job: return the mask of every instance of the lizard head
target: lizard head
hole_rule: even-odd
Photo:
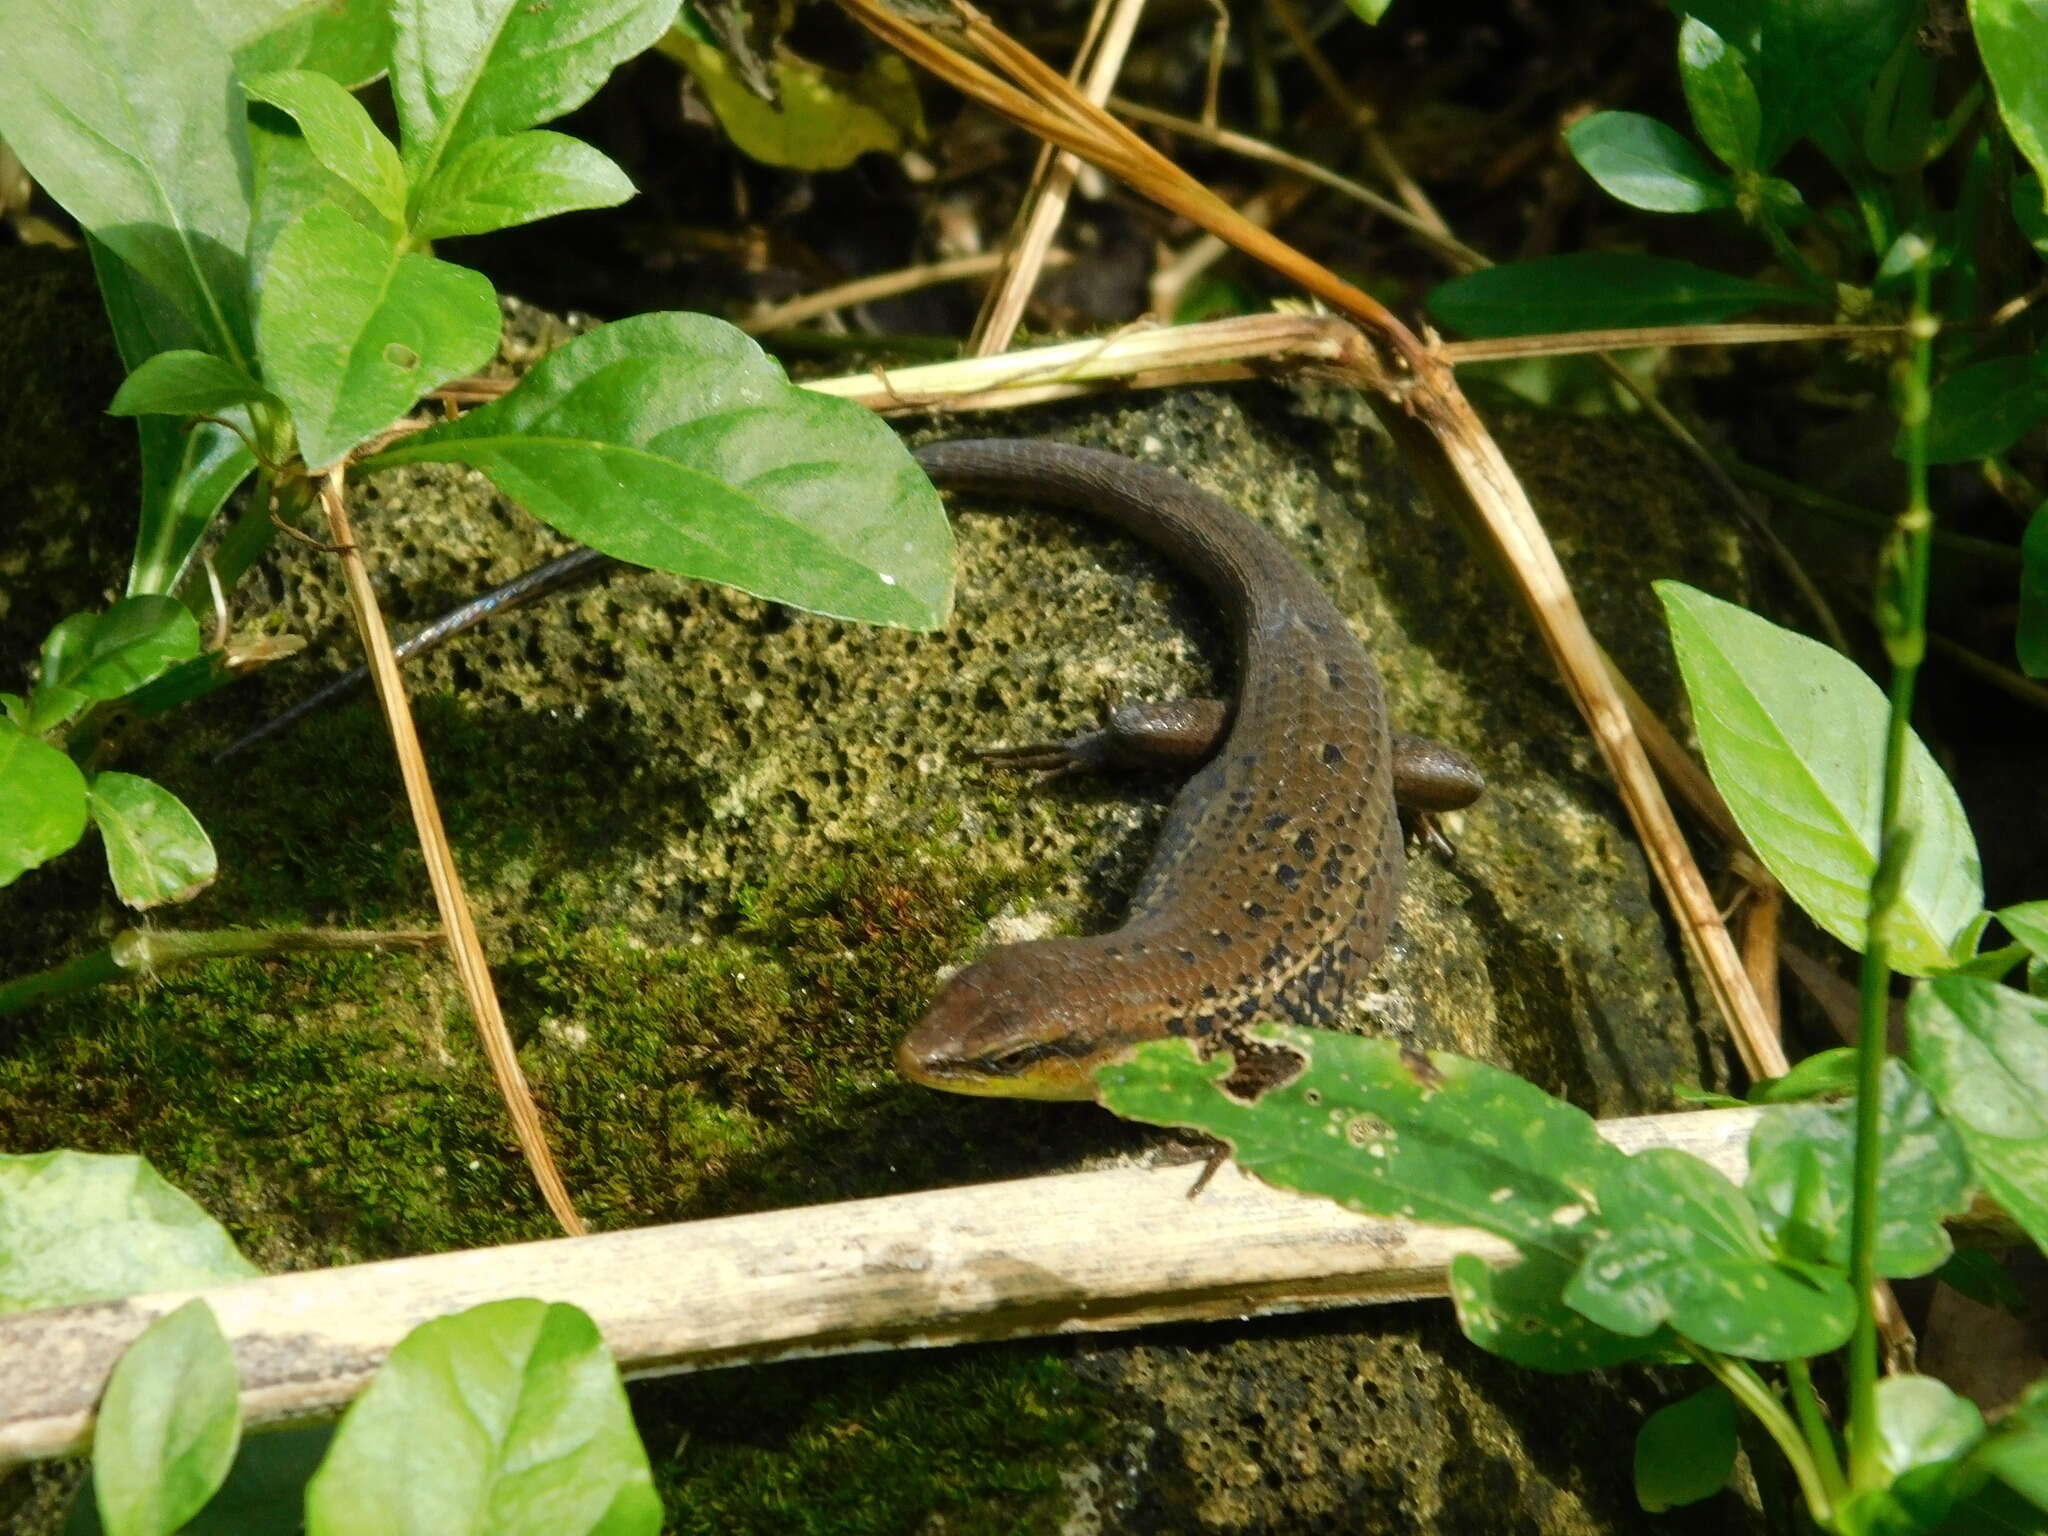
[[[956,973],[945,983],[924,1019],[898,1044],[897,1069],[906,1079],[937,1089],[973,1095],[1056,1100],[1088,1100],[1094,1097],[1092,1071],[1112,1054],[1106,1037],[1106,1010],[1099,1001],[1077,993],[1075,972],[1060,954],[1064,941],[1055,940],[1007,946]]]

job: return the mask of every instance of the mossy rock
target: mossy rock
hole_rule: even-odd
[[[611,1228],[1057,1170],[1155,1145],[1093,1107],[950,1099],[897,1081],[889,1054],[947,966],[1002,938],[1113,927],[1174,788],[1151,780],[1030,785],[977,765],[971,745],[1065,735],[1095,719],[1108,695],[1169,696],[1214,688],[1215,633],[1195,594],[1149,553],[1064,515],[960,515],[960,596],[939,635],[861,629],[665,576],[626,573],[502,619],[411,671],[427,753],[515,1031],[569,1182],[593,1227]],[[1096,1340],[779,1366],[635,1388],[678,1531],[1632,1531],[1626,1445],[1662,1387],[1640,1372],[1560,1384],[1514,1371],[1466,1346],[1441,1304]],[[1264,385],[1144,396],[945,427],[946,433],[1054,435],[1173,464],[1271,527],[1311,566],[1374,649],[1404,728],[1444,737],[1483,763],[1492,792],[1449,824],[1456,862],[1417,857],[1394,938],[1356,995],[1351,1026],[1497,1061],[1601,1115],[1665,1109],[1673,1082],[1724,1083],[1731,1069],[1615,797],[1534,636],[1445,519],[1418,499],[1355,398]],[[0,1118],[12,1149],[138,1150],[219,1216],[267,1268],[305,1267],[535,1237],[550,1230],[506,1130],[456,987],[434,955],[204,966],[0,1021]],[[217,768],[211,753],[352,660],[332,559],[283,540],[236,595],[236,625],[305,635],[309,653],[131,740],[122,765],[159,778],[192,804],[221,850],[220,881],[158,924],[425,926],[432,913],[396,777],[371,706],[359,699]],[[49,622],[119,584],[128,427],[94,416],[115,382],[111,352],[39,339],[98,334],[83,262],[8,251],[40,287],[0,340],[18,392],[68,402],[67,412],[7,417],[14,476],[36,511],[0,533],[0,571],[27,595],[0,608],[0,652],[19,673]],[[1525,418],[1498,423],[1609,647],[1656,703],[1675,696],[1649,580],[1672,575],[1739,597],[1736,543],[1674,451],[1611,422]],[[433,468],[395,472],[361,489],[358,524],[388,615],[407,626],[563,547],[471,472]],[[10,974],[54,963],[126,925],[90,844],[0,894]],[[532,343],[557,326],[522,311],[513,332]],[[1747,1516],[1732,1501],[1699,1515],[1718,1529]]]

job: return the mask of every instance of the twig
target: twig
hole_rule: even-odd
[[[1045,146],[1006,243],[1007,270],[984,305],[967,350],[971,356],[988,356],[1009,348],[1065,212],[1071,189],[1083,162],[1077,157]],[[1144,0],[1099,0],[1075,63],[1078,72],[1082,59],[1088,60],[1080,88],[1086,99],[1099,104],[1107,100],[1123,64],[1143,10]]]
[[[1001,269],[1004,258],[1000,252],[982,252],[863,277],[756,310],[741,322],[741,329],[756,335],[788,328],[826,313],[944,283],[987,276]],[[1064,267],[1072,258],[1065,252],[1049,252],[1045,258],[1048,265]]]
[[[1435,252],[1456,270],[1468,270],[1492,264],[1484,256],[1392,200],[1352,179],[1260,139],[1114,97],[1108,105],[1122,117],[1206,143],[1218,149],[1275,166],[1342,193],[1402,227]]]
[[[340,560],[379,699],[385,713],[426,868],[457,970],[477,1024],[482,1045],[508,1109],[514,1133],[549,1208],[565,1231],[574,1236],[586,1232],[557,1168],[491,982],[488,966],[444,829],[390,641],[362,555],[355,542],[346,507],[342,466],[335,466],[319,480],[319,495]]]

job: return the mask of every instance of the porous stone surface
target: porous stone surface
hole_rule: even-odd
[[[894,1080],[887,1050],[950,964],[1013,937],[1114,926],[1174,789],[1153,779],[1017,784],[975,762],[970,746],[1067,735],[1095,721],[1107,701],[1214,690],[1219,643],[1202,598],[1144,550],[1062,514],[966,504],[957,517],[959,596],[949,625],[929,636],[827,621],[672,576],[627,572],[504,618],[412,669],[427,749],[532,1077],[587,1213],[607,1226],[1058,1169],[1152,1145],[1094,1108],[942,1099]],[[1703,1009],[1615,795],[1528,625],[1443,515],[1420,500],[1355,398],[1264,384],[909,426],[913,435],[1048,435],[1170,464],[1276,531],[1324,582],[1384,669],[1398,724],[1464,748],[1490,776],[1488,797],[1446,821],[1456,860],[1417,855],[1392,942],[1355,995],[1349,1026],[1496,1062],[1602,1116],[1666,1109],[1673,1082],[1724,1083],[1731,1054]],[[1416,1305],[883,1365],[852,1358],[781,1375],[778,1401],[832,1402],[876,1379],[925,1408],[834,1476],[904,1481],[972,1411],[1059,1396],[1063,1432],[986,1474],[985,1494],[845,1528],[1224,1533],[1639,1530],[1626,1447],[1668,1384],[1639,1371],[1559,1380],[1516,1371],[1465,1344],[1443,1305]],[[167,975],[150,991],[94,994],[0,1028],[0,1105],[21,1146],[144,1150],[274,1268],[537,1235],[547,1230],[510,1154],[454,989],[432,960],[371,958]],[[222,769],[207,754],[352,661],[345,602],[330,558],[283,540],[235,596],[237,625],[304,635],[307,654],[135,741],[133,764],[185,795],[221,845],[223,879],[176,922],[423,924],[431,910],[370,705],[360,700]],[[1649,580],[1670,575],[1740,598],[1739,551],[1677,452],[1617,423],[1528,417],[1497,421],[1602,638],[1654,704],[1674,705],[1672,673]],[[566,547],[472,472],[451,467],[394,471],[360,488],[357,529],[398,629]],[[9,667],[31,656],[46,623],[118,585],[125,525],[106,508],[125,428],[63,414],[39,427],[16,409],[10,431],[104,434],[0,532],[0,633]],[[719,1530],[778,1529],[738,1484],[810,1464],[796,1406],[771,1430],[750,1429],[744,1391],[713,1415],[686,1383],[636,1395],[672,1509],[721,1510]],[[12,970],[54,963],[125,923],[88,848],[0,894]],[[64,325],[91,325],[90,288],[58,264]],[[1749,1519],[1732,1495],[1695,1512],[1702,1530]],[[560,324],[516,310],[513,335],[540,345]]]

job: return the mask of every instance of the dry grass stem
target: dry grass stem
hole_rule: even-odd
[[[384,621],[347,513],[342,470],[338,466],[321,477],[318,493],[339,558],[376,691],[385,714],[422,853],[452,957],[478,1027],[482,1046],[508,1110],[515,1135],[550,1211],[572,1237],[585,1231],[556,1166],[492,984],[488,966],[446,834]]]

